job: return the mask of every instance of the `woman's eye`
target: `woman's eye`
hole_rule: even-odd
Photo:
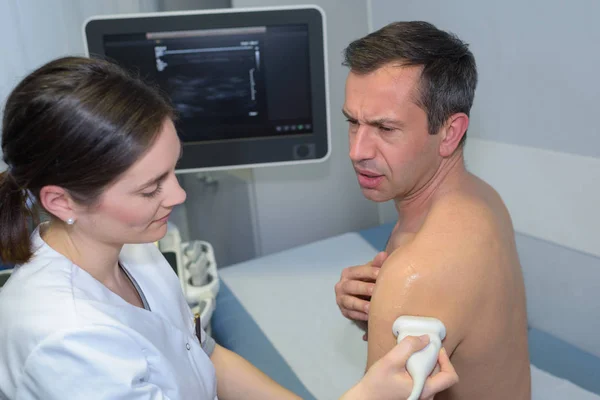
[[[162,189],[162,185],[160,184],[158,184],[156,188],[156,189],[151,192],[142,193],[142,197],[143,196],[147,198],[151,198],[154,197],[160,193]]]

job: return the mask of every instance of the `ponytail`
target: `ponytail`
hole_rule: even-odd
[[[30,235],[28,229],[30,218],[35,218],[34,214],[27,204],[27,196],[25,190],[21,189],[8,170],[0,173],[0,261],[4,264],[21,264],[26,263],[30,259],[32,255]]]

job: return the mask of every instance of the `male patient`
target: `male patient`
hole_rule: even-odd
[[[459,39],[425,22],[402,22],[391,24],[350,44],[345,51],[345,65],[350,66],[343,112],[349,123],[350,157],[363,193],[368,199],[378,202],[393,200],[399,216],[385,251],[368,265],[346,268],[336,288],[337,302],[344,315],[353,320],[368,320],[368,368],[392,348],[396,341],[391,329],[394,320],[401,315],[429,316],[438,318],[445,324],[448,333],[444,344],[461,382],[435,399],[481,400],[530,399],[530,368],[527,341],[527,322],[523,277],[516,250],[511,218],[499,195],[489,185],[466,170],[463,157],[463,149],[477,81],[476,65],[473,55]]]

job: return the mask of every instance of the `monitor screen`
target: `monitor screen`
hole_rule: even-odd
[[[324,18],[320,8],[288,8],[212,10],[199,12],[161,13],[91,18],[84,26],[89,55],[104,57],[140,74],[144,79],[158,85],[168,94],[177,113],[176,127],[184,146],[183,157],[178,166],[179,172],[290,163],[323,161],[329,154],[329,138],[326,83],[326,64],[324,38]]]

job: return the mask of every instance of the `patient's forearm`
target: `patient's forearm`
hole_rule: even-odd
[[[240,356],[222,347],[217,345],[211,357],[213,363],[216,371],[217,381],[217,392],[219,399],[223,400],[254,399],[267,400],[271,399],[276,400],[302,400],[298,396],[279,385],[262,372]]]

